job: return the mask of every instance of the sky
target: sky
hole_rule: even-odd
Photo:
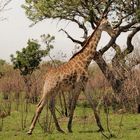
[[[54,48],[51,52],[51,56],[55,59],[67,60],[71,57],[75,47],[74,43],[69,39],[67,37],[64,32],[62,32],[58,31],[62,28],[66,29],[70,34],[78,39],[80,38],[82,33],[77,26],[71,23],[67,24],[66,22],[60,22],[52,20],[45,20],[41,22],[38,23],[32,27],[28,27],[33,23],[26,17],[24,10],[20,7],[24,2],[24,0],[14,0],[5,8],[10,9],[1,13],[0,12],[0,17],[2,16],[6,18],[6,20],[2,21],[0,21],[0,59],[3,59],[9,62],[10,62],[10,55],[15,53],[17,50],[21,50],[22,48],[27,46],[27,43],[28,39],[40,39],[41,34],[50,34],[54,36],[55,36]],[[105,45],[109,40],[109,36],[105,33],[103,33],[102,38],[99,44],[98,43],[99,48]],[[121,46],[125,46],[126,39],[126,35],[122,35],[118,40],[118,44],[121,44]],[[67,55],[67,58],[62,58],[62,53]],[[112,56],[112,53],[108,54]],[[109,51],[112,52],[112,50]]]

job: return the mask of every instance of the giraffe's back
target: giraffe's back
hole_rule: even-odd
[[[68,91],[72,90],[76,88],[81,88],[81,90],[87,81],[88,77],[87,72],[83,69],[78,68],[78,66],[75,66],[75,67],[69,63],[65,63],[67,64],[63,64],[56,68],[51,69],[46,75],[45,83],[44,86],[45,90],[51,90],[52,92],[61,90],[62,91]]]

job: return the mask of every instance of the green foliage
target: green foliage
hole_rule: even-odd
[[[6,61],[2,59],[0,59],[0,67],[6,63]]]
[[[0,60],[0,78],[4,75],[5,71],[5,65],[7,64],[5,60],[1,59]]]
[[[61,19],[70,20],[74,22],[75,22],[75,20],[81,23],[81,24],[85,22],[89,22],[92,24],[97,22],[100,17],[101,17],[103,12],[106,8],[109,2],[111,2],[111,1],[106,2],[108,1],[98,0],[99,1],[91,0],[87,0],[89,1],[83,0],[26,0],[25,4],[21,6],[25,9],[27,17],[30,19],[34,22],[37,22],[42,20],[46,18],[51,18],[55,19],[57,18],[61,20]],[[114,20],[111,22],[119,22],[119,19],[120,21],[122,17],[126,17],[124,19],[127,21],[133,20],[137,18],[135,14],[137,9],[139,9],[139,1],[137,0],[114,0],[116,1],[112,1],[108,13],[109,19],[110,19]]]
[[[32,74],[33,71],[38,68],[39,65],[42,60],[42,58],[46,56],[53,47],[54,46],[50,43],[54,40],[54,37],[49,36],[51,35],[44,36],[46,35],[42,35],[43,41],[45,43],[46,47],[47,48],[43,50],[40,48],[41,46],[37,41],[33,40],[29,40],[27,44],[27,47],[22,49],[22,51],[17,51],[15,56],[13,55],[11,55],[11,60],[13,64],[15,69],[19,69],[21,73],[21,75],[28,75]]]
[[[22,6],[26,11],[27,16],[32,20],[35,21],[40,20],[46,17],[49,18],[53,18],[60,17],[61,15],[62,19],[64,17],[68,17],[66,16],[72,17],[73,15],[68,13],[73,12],[74,12],[77,7],[79,7],[80,3],[80,1],[78,0],[69,0],[71,1],[63,0],[40,0],[36,1],[30,0],[26,0],[26,4]]]

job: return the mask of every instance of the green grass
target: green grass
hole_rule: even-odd
[[[82,106],[78,106],[76,109],[74,117],[73,126],[73,133],[68,133],[66,128],[67,124],[67,118],[63,118],[59,119],[61,126],[66,133],[62,134],[56,131],[54,124],[52,127],[53,131],[51,134],[45,133],[43,131],[38,123],[37,124],[31,136],[29,136],[25,133],[27,132],[30,125],[31,120],[34,113],[35,105],[30,105],[29,110],[29,112],[27,118],[26,127],[23,131],[21,125],[21,117],[23,105],[20,105],[19,111],[15,111],[15,104],[13,104],[12,107],[12,114],[4,119],[4,124],[3,129],[0,133],[0,140],[104,140],[105,138],[101,133],[97,132],[98,128],[96,125],[93,114],[92,110],[89,108],[83,108]],[[140,115],[136,114],[125,114],[124,113],[122,122],[121,127],[119,126],[122,115],[116,114],[111,113],[109,116],[109,124],[111,132],[117,137],[111,138],[113,140],[136,140],[140,139]],[[102,111],[101,114],[101,119],[106,132],[103,132],[107,135],[109,135],[106,124],[106,116]],[[45,111],[43,112],[42,112],[40,120],[42,120],[45,115]],[[25,114],[24,112],[24,116],[25,118]],[[0,124],[1,126],[1,121]]]

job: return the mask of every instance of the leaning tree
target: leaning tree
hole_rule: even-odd
[[[99,22],[102,17],[102,13],[107,13],[107,18],[110,23],[110,29],[108,33],[110,35],[110,39],[107,45],[103,46],[100,50],[96,51],[94,59],[95,63],[96,62],[106,78],[109,82],[112,87],[113,91],[119,95],[120,93],[124,93],[125,82],[128,78],[132,67],[129,67],[128,62],[127,64],[126,58],[129,54],[133,52],[135,46],[132,44],[132,40],[136,34],[140,31],[140,1],[138,0],[68,0],[26,0],[24,5],[22,6],[25,10],[26,14],[29,19],[33,21],[33,25],[45,19],[56,19],[60,21],[64,21],[74,23],[78,25],[79,29],[83,31],[83,35],[80,36],[84,39],[82,41],[81,38],[77,39],[70,35],[69,31],[62,29],[69,39],[73,42],[83,46],[86,41],[90,35],[90,29],[94,30],[98,25]],[[111,61],[113,66],[108,65],[103,56],[110,48],[114,48],[115,54]],[[127,33],[126,49],[122,49],[122,46],[118,45],[116,41],[122,32],[123,33]]]

